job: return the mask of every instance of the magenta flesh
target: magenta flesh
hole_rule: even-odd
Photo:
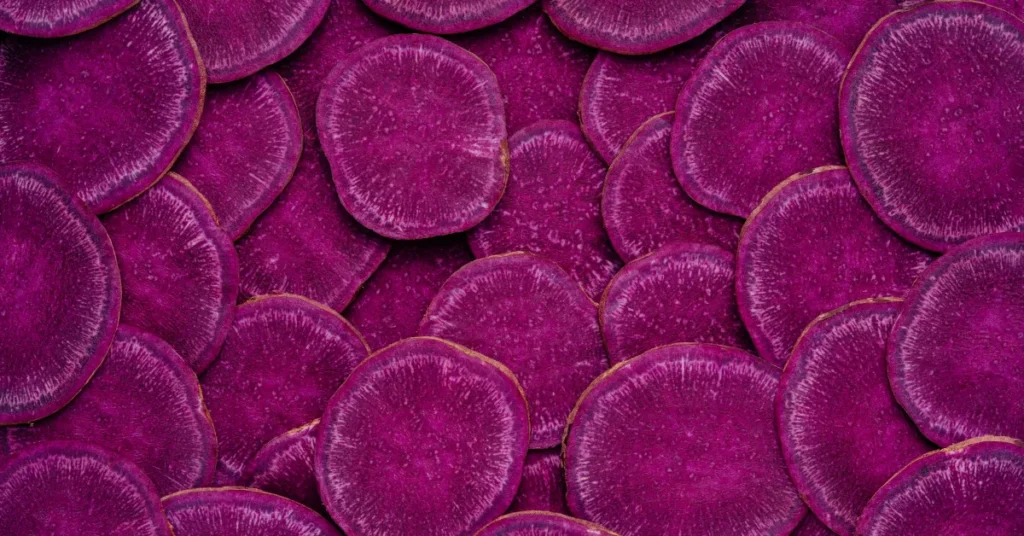
[[[811,513],[809,513],[791,534],[791,536],[833,536],[836,534],[830,530],[819,520]]]
[[[598,297],[611,278],[623,266],[609,240],[601,219],[601,193],[607,169],[587,143],[578,126],[568,121],[541,121],[516,133],[510,140],[511,170],[507,191],[492,215],[469,234],[470,245],[477,258],[519,251],[528,251],[552,259],[573,276],[593,298]]]
[[[892,12],[923,0],[860,0],[838,4],[833,0],[748,0],[747,10],[753,19],[761,21],[790,21],[804,23],[820,29],[838,39],[846,49],[852,51],[856,49],[865,35],[875,22]]]
[[[363,0],[368,7],[381,16],[417,31],[438,34],[456,34],[484,28],[502,22],[538,0]]]
[[[448,339],[496,360],[509,368],[521,383],[530,404],[532,436],[530,445],[533,449],[553,447],[559,443],[566,420],[575,402],[590,382],[608,367],[607,356],[601,339],[597,308],[570,277],[553,262],[528,253],[512,253],[478,260],[459,270],[442,287],[428,309],[420,329],[420,334]]]
[[[424,534],[454,536],[468,536],[505,511],[513,500],[527,451],[530,429],[526,400],[512,373],[495,362],[452,343],[432,338],[411,338],[379,351],[358,367],[332,398],[322,418],[314,466],[322,497],[332,517],[348,536]]]
[[[265,492],[243,488],[201,488],[180,492],[163,498],[162,504],[176,536],[342,536],[340,532],[325,518],[297,502]]]
[[[845,168],[829,167],[789,179],[777,187],[762,203],[747,222],[741,234],[737,263],[737,300],[742,318],[760,355],[776,365],[784,364],[800,333],[815,317],[852,301],[879,296],[903,296],[931,260],[931,255],[902,240],[879,220],[860,196]]]
[[[198,123],[205,90],[205,75],[183,18],[173,0],[142,0],[140,5],[98,29],[70,38],[50,41],[0,36],[0,86],[4,86],[0,109],[0,162],[33,161],[53,169],[64,186],[79,197],[95,213],[107,212],[140,194],[164,175],[189,140]]]
[[[28,165],[0,166],[0,303],[6,304],[0,320],[0,425],[31,422],[55,413],[77,394],[101,365],[115,335],[121,308],[121,281],[113,248],[103,225],[80,202],[58,185],[58,179],[47,169]]]
[[[678,344],[655,349],[613,368],[590,387],[578,403],[569,422],[564,449],[569,509],[577,516],[600,524],[623,536],[674,534],[685,526],[685,534],[712,534],[789,535],[807,511],[789,478],[775,432],[773,406],[779,375],[778,370],[755,356],[722,345]]]
[[[569,514],[566,502],[565,476],[561,456],[561,449],[556,447],[552,449],[530,451],[527,455],[523,470],[523,474],[514,500],[508,511],[512,512],[529,511],[544,511],[565,514]]]
[[[505,515],[490,523],[478,532],[474,536],[616,536],[615,534],[597,525],[563,515],[546,512],[529,511]]]
[[[32,37],[47,38],[63,37],[75,34],[97,27],[122,13],[139,2],[139,0],[2,0],[0,4],[0,31]]]
[[[735,252],[742,220],[711,211],[695,203],[681,188],[673,172],[670,152],[670,143],[674,114],[669,112],[652,118],[643,124],[631,138],[610,167],[604,185],[602,207],[603,221],[616,252],[626,261],[632,261],[673,242],[705,243]]]
[[[246,465],[240,484],[249,487],[258,489],[296,501],[326,516],[326,510],[320,497],[313,469],[313,459],[318,431],[319,419],[308,424],[289,431],[270,440],[252,457]]]

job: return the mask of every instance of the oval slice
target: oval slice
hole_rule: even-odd
[[[552,449],[529,451],[523,468],[523,474],[509,512],[530,511],[544,511],[569,514],[565,500],[565,478],[561,455],[561,449],[557,447]]]
[[[25,450],[0,469],[0,528],[6,536],[73,535],[148,536],[174,536],[160,506],[160,498],[152,482],[134,465],[98,447],[71,441],[53,441]]]
[[[527,450],[530,430],[526,401],[515,377],[500,364],[452,343],[433,338],[411,338],[379,351],[359,366],[333,396],[322,418],[314,466],[322,497],[332,517],[348,536],[425,534],[467,536],[504,512],[513,500]]]
[[[0,31],[27,36],[43,38],[63,37],[79,33],[96,27],[114,18],[139,2],[139,0],[5,0],[0,6]]]
[[[217,442],[212,422],[207,414],[195,373],[167,343],[150,334],[123,324],[118,329],[111,351],[92,379],[72,402],[58,413],[31,425],[0,429],[0,452],[9,453],[19,451],[42,442],[60,439],[84,441],[101,446],[131,462],[148,475],[161,496],[188,488],[210,484],[214,476]]]
[[[141,0],[140,5],[100,28],[72,38],[48,41],[0,36],[0,83],[5,89],[0,104],[0,162],[34,161],[53,169],[65,187],[80,198],[95,213],[108,212],[143,192],[165,174],[187,143],[199,122],[206,82],[204,72],[184,20],[173,0]]]
[[[776,418],[782,450],[795,485],[814,514],[839,535],[853,535],[861,511],[874,493],[893,475],[908,463],[935,448],[917,430],[894,398],[889,386],[885,359],[886,343],[901,308],[902,300],[879,298],[849,304],[819,317],[809,325],[795,346],[783,372],[776,404]]]
[[[326,13],[330,0],[294,0],[268,3],[262,0],[222,0],[212,5],[206,0],[178,0],[196,40],[211,83],[217,84],[234,81],[253,74],[285,57],[295,50],[311,35]]]
[[[364,0],[365,4],[372,10],[381,16],[421,32],[440,34],[452,34],[470,31],[493,25],[503,21],[538,0]]]
[[[480,222],[494,209],[502,195],[508,176],[508,155],[503,103],[496,77],[479,58],[445,40],[433,36],[411,34],[381,38],[342,59],[324,84],[317,106],[317,127],[341,202],[357,221],[379,234],[396,239],[419,239],[465,231]],[[394,84],[395,79],[409,82]]]
[[[231,326],[238,292],[238,260],[230,237],[219,227],[207,201],[189,182],[174,173],[170,175],[143,195],[104,217],[103,222],[115,247],[124,287],[122,321],[156,335],[169,343],[194,370],[201,373],[215,357]]]
[[[364,337],[372,350],[379,349],[405,338],[416,335],[421,321],[431,301],[444,283],[453,273],[474,259],[463,235],[420,241],[398,242],[393,245],[384,263],[377,269],[345,312],[346,316]]]
[[[608,368],[607,357],[601,338],[596,307],[569,276],[551,261],[528,253],[514,253],[477,260],[456,272],[442,287],[430,305],[420,327],[420,334],[445,338],[488,356],[507,366],[522,384],[530,405],[530,418],[533,435],[529,446],[533,449],[553,447],[558,444],[572,406],[590,382]]]
[[[516,133],[510,140],[511,165],[512,169],[507,191],[492,215],[469,233],[470,246],[477,258],[518,251],[528,251],[552,259],[576,279],[591,297],[597,297],[622,265],[611,245],[601,219],[601,194],[606,168],[587,143],[578,126],[568,121],[541,121]]]
[[[244,486],[258,489],[294,500],[326,516],[326,510],[320,497],[313,469],[313,460],[319,426],[319,419],[310,423],[284,433],[268,441],[247,463],[240,482]]]
[[[840,80],[850,55],[835,38],[807,25],[785,22],[771,22],[747,26],[726,35],[706,56],[679,95],[672,141],[672,156],[676,175],[686,192],[704,207],[746,218],[769,191],[791,175],[813,168],[841,162],[836,104]]]
[[[503,516],[490,523],[478,532],[475,536],[616,536],[615,534],[595,524],[558,514],[547,512],[521,512]]]
[[[632,262],[615,276],[602,297],[600,315],[602,331],[612,366],[654,348],[676,342],[711,343],[751,350],[752,345],[740,318],[735,299],[735,258],[732,253],[717,247],[697,244],[674,244]]]
[[[69,193],[61,188],[52,172],[35,165],[0,166],[0,303],[20,305],[0,317],[0,395],[0,425],[31,422],[55,413],[78,393],[101,365],[114,337],[121,309],[121,281],[112,244],[100,221]]]
[[[974,240],[950,251],[933,264],[922,276],[909,295],[903,312],[893,331],[888,351],[889,377],[895,396],[924,435],[942,447],[980,435],[990,434],[1024,437],[1024,358],[1020,350],[1024,320],[1024,234],[1008,233]]]
[[[772,404],[778,385],[779,370],[747,353],[723,346],[699,344],[678,344],[655,349],[617,366],[594,382],[580,400],[570,418],[564,450],[569,508],[577,516],[600,524],[624,536],[670,534],[684,527],[687,534],[726,534],[789,535],[807,511],[788,477],[775,433]]]
[[[933,256],[900,239],[879,220],[860,196],[845,168],[829,167],[791,178],[778,186],[754,212],[742,231],[737,259],[737,299],[740,313],[760,356],[780,366],[788,359],[790,350],[802,331],[815,317],[852,301],[879,296],[903,296]]]
[[[201,488],[180,492],[164,498],[162,502],[167,517],[177,536],[341,536],[340,532],[327,520],[315,512],[296,502],[269,493],[243,488]]]
[[[618,255],[629,262],[674,242],[706,243],[735,252],[742,220],[711,211],[699,205],[683,192],[673,172],[670,145],[674,113],[670,112],[649,119],[638,129],[609,168],[604,185],[602,204],[602,217],[610,239]]]
[[[193,139],[175,165],[174,171],[185,176],[208,200],[222,227],[234,239],[240,237],[286,186],[297,166],[302,148],[302,128],[295,102],[280,76],[272,73],[261,73],[251,78],[229,85],[213,87],[208,92],[201,121]]]
[[[868,35],[849,67],[840,96],[841,141],[855,181],[873,208],[886,223],[905,239],[929,249],[944,251],[967,240],[996,232],[1024,230],[1024,155],[1018,149],[1024,141],[1024,114],[1012,110],[1024,80],[1024,23],[1013,15],[977,2],[929,2],[911,10],[898,12],[884,19]]]
[[[329,398],[357,364],[367,358],[368,350],[360,335],[345,319],[325,306],[297,296],[284,295],[256,298],[240,306],[230,333],[216,361],[201,377],[201,384],[219,439],[218,484],[231,484],[238,481],[246,463],[269,440],[320,416]]]
[[[911,534],[954,534],[966,536],[1009,536],[1024,533],[1024,514],[1020,506],[1024,500],[1024,442],[1012,438],[984,436],[957,444],[924,456],[910,464],[894,477],[872,498],[858,524],[857,534],[867,536],[893,536]]]
[[[555,25],[570,38],[596,48],[624,55],[641,55],[655,53],[687,41],[700,35],[740,7],[745,0],[639,0],[624,4],[617,0],[543,0],[543,6]]]

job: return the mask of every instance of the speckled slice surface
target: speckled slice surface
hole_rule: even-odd
[[[247,463],[240,482],[241,485],[258,489],[294,500],[326,516],[326,510],[320,498],[318,487],[313,470],[313,462],[319,423],[318,419],[310,423],[284,433],[268,441]]]
[[[294,501],[272,494],[252,489],[227,487],[229,488],[202,488],[187,490],[163,498],[162,504],[176,536],[342,536],[336,527],[317,513]]]
[[[595,524],[563,515],[546,512],[527,511],[506,515],[492,522],[478,532],[475,536],[616,536],[615,534]]]
[[[538,0],[363,0],[368,7],[381,16],[420,32],[440,34],[455,34],[479,29],[499,23]]]
[[[0,31],[21,35],[44,38],[64,37],[82,32],[96,27],[119,15],[139,2],[139,0],[2,0],[0,4]]]

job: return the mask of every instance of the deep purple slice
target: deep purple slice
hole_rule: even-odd
[[[860,0],[838,4],[833,0],[748,0],[747,9],[753,19],[763,21],[774,21],[779,20],[799,22],[815,26],[836,38],[850,51],[855,50],[874,23],[888,14],[906,6],[924,1],[925,0]]]
[[[908,297],[904,311],[894,329],[888,350],[889,379],[897,399],[924,434],[941,447],[984,434],[1024,437],[1024,356],[1021,352],[1022,337],[1021,328],[1024,323],[1024,233],[1007,233],[974,240],[953,249],[939,259],[922,275]]]
[[[54,415],[30,425],[0,429],[0,454],[9,454],[46,441],[61,439],[84,441],[104,447],[136,465],[149,476],[161,496],[188,488],[210,484],[214,475],[217,442],[212,422],[207,414],[195,373],[168,344],[154,336],[123,324],[119,328],[109,355],[90,381],[70,404]]]
[[[838,534],[852,536],[861,512],[873,494],[892,476],[908,463],[934,448],[917,430],[897,402],[890,389],[886,369],[885,346],[902,304],[900,300],[878,298],[853,303],[821,316],[809,325],[794,348],[783,373],[776,403],[776,418],[782,449],[794,484],[814,514]]]
[[[780,367],[788,359],[790,350],[804,328],[817,316],[853,301],[880,296],[903,296],[933,256],[902,240],[879,220],[860,196],[845,168],[829,167],[794,177],[777,186],[753,213],[742,231],[737,259],[737,300],[742,318],[760,355]]]
[[[325,15],[330,0],[290,0],[286,2],[268,2],[261,0],[222,0],[212,3],[207,0],[178,0],[197,43],[211,83],[217,84],[234,81],[253,74],[278,61],[297,49],[314,31]]]
[[[525,397],[511,372],[494,361],[456,345],[434,338],[411,338],[380,351],[360,365],[333,396],[322,418],[314,466],[322,497],[332,517],[348,536],[427,534],[467,536],[503,513],[513,500],[529,442],[530,428]]]
[[[564,450],[569,508],[576,516],[593,521],[624,536],[673,534],[684,527],[687,534],[727,534],[790,535],[807,510],[790,481],[775,433],[773,403],[778,384],[779,370],[754,356],[722,345],[678,344],[655,349],[617,366],[597,380],[580,400],[570,419]]]
[[[204,488],[187,490],[163,498],[162,504],[176,536],[341,536],[340,532],[325,518],[301,504],[273,494],[251,489],[230,488]]]
[[[530,405],[531,448],[550,448],[559,443],[568,416],[575,402],[591,381],[608,368],[607,356],[601,339],[597,308],[569,276],[551,261],[528,253],[512,253],[478,260],[457,271],[442,287],[428,309],[420,329],[420,334],[448,339],[494,359],[508,367],[522,384]]]
[[[48,41],[7,36],[0,37],[0,86],[4,87],[0,113],[0,162],[31,161],[53,168],[62,183],[96,213],[108,212],[144,191],[164,175],[189,140],[198,123],[205,89],[205,75],[183,17],[173,0],[142,0],[139,6],[97,29],[71,38]]]
[[[812,513],[808,513],[797,527],[791,534],[791,536],[833,536],[836,534],[830,530],[815,517]]]
[[[615,534],[595,524],[564,515],[547,512],[529,511],[509,514],[495,520],[476,533],[476,536],[616,536]]]
[[[174,171],[186,177],[208,200],[222,227],[235,240],[246,231],[259,214],[266,210],[292,177],[302,152],[302,128],[295,102],[281,77],[272,73],[263,73],[233,84],[213,87],[208,90],[201,122],[192,140],[175,165]]]
[[[269,296],[256,298],[240,306],[230,333],[216,361],[200,378],[204,394],[217,431],[219,446],[217,481],[220,485],[237,483],[246,463],[266,442],[281,434],[320,417],[329,398],[357,364],[367,357],[368,349],[357,331],[340,315],[324,306],[297,296]]]
[[[557,448],[542,450],[533,450],[528,453],[524,464],[522,477],[509,512],[530,511],[545,511],[565,514],[569,514],[565,496],[566,492],[564,470],[561,458],[561,448]]]
[[[124,286],[122,321],[156,335],[169,343],[194,370],[201,373],[215,357],[231,326],[238,292],[238,260],[229,236],[220,228],[205,198],[185,179],[172,173],[144,194],[102,218],[115,248]]]
[[[609,168],[604,185],[602,204],[602,217],[611,242],[619,256],[629,262],[674,242],[704,243],[735,252],[742,220],[711,211],[695,203],[681,188],[673,172],[670,151],[670,141],[675,113],[669,112],[654,117],[647,121],[635,132]]]
[[[0,0],[0,31],[21,35],[44,38],[64,37],[82,32],[97,27],[122,13],[139,2],[139,0]]]
[[[0,418],[0,425],[30,422],[54,413],[70,401],[83,387],[101,364],[113,340],[121,309],[121,281],[113,248],[106,232],[99,220],[69,193],[62,189],[53,173],[36,165],[0,166],[0,303],[4,304],[5,313],[0,316]]]
[[[381,16],[421,32],[440,34],[455,34],[479,29],[500,23],[538,0],[363,0],[368,7]]]
[[[320,497],[313,469],[313,462],[319,423],[318,419],[310,423],[284,433],[270,440],[252,457],[246,465],[240,484],[285,497],[300,503],[326,516],[326,510]]]
[[[115,536],[185,536],[173,534],[161,509],[158,491],[139,468],[101,448],[73,441],[53,441],[23,451],[0,470],[0,532],[6,536],[94,535]]]
[[[469,234],[470,245],[477,258],[518,251],[528,251],[552,259],[579,281],[590,296],[596,298],[622,264],[611,245],[601,219],[601,193],[607,169],[587,143],[577,125],[567,121],[541,121],[518,132],[510,139],[511,171],[507,191],[492,215]]]

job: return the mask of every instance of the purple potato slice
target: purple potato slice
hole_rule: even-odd
[[[507,512],[534,511],[545,511],[566,514],[570,514],[566,502],[565,474],[561,458],[561,448],[557,448],[542,450],[533,450],[528,452],[523,469],[523,473],[514,501]]]
[[[478,532],[475,536],[616,536],[615,534],[595,524],[556,513],[532,511],[526,511],[503,516],[490,523]]]
[[[417,31],[438,34],[453,34],[466,32],[483,28],[502,22],[538,0],[363,0],[368,7],[381,16]]]
[[[761,21],[789,21],[805,23],[816,27],[838,39],[846,49],[852,51],[856,49],[866,34],[876,22],[890,13],[912,4],[919,3],[925,0],[860,0],[837,4],[832,0],[748,0],[747,9],[753,19]]]
[[[809,513],[791,534],[791,536],[833,536],[836,534],[830,530],[816,518],[813,514]]]
[[[0,31],[32,37],[47,38],[63,37],[79,33],[96,27],[112,19],[137,4],[140,0],[0,0]]]
[[[162,504],[176,536],[343,536],[328,520],[303,505],[286,498],[253,489],[227,487],[223,488],[202,488],[183,491],[163,498]]]
[[[240,482],[244,486],[258,489],[296,501],[326,516],[327,512],[320,497],[317,483],[313,469],[313,459],[319,427],[319,419],[284,433],[268,441],[247,463]]]

